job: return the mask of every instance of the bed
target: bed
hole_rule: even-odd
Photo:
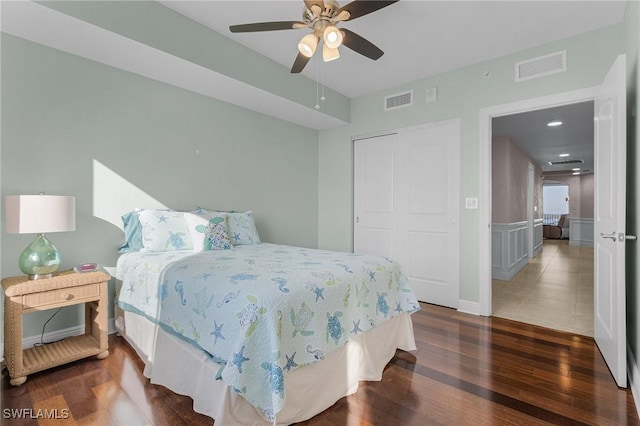
[[[382,371],[397,349],[416,350],[410,315],[420,307],[397,263],[387,258],[263,243],[256,234],[248,244],[230,244],[227,248],[194,250],[188,243],[180,249],[153,250],[143,249],[123,253],[118,260],[116,277],[122,282],[117,303],[124,313],[116,321],[116,326],[145,363],[144,373],[150,380],[194,399],[194,410],[214,418],[217,424],[290,424],[308,419],[329,407],[342,397],[356,392],[359,380],[381,380]],[[190,232],[178,232],[171,223],[171,239],[178,233],[185,239]],[[230,228],[230,235],[241,235]],[[192,239],[199,239],[197,234],[191,233]]]

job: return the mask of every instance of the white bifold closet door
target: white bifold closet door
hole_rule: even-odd
[[[354,140],[354,252],[359,253],[381,255],[397,260],[401,265],[418,299],[425,302],[456,308],[459,300],[460,262],[459,197],[460,132],[458,118],[400,130],[393,133]]]

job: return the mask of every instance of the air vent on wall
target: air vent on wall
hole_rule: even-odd
[[[385,97],[385,111],[403,107],[411,106],[413,102],[413,90]]]
[[[566,58],[566,51],[561,51],[555,53],[539,57],[516,63],[515,66],[515,78],[516,82],[527,80],[566,71],[567,67]]]
[[[560,160],[558,161],[549,161],[548,164],[553,166],[558,165],[563,165],[580,164],[584,163],[584,160]]]

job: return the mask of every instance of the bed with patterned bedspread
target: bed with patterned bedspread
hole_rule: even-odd
[[[319,362],[332,350],[343,346],[351,338],[405,312],[411,313],[419,310],[419,305],[397,263],[384,257],[369,256],[262,243],[235,247],[231,250],[192,252],[131,253],[120,258],[118,266],[119,276],[123,283],[119,298],[119,307],[146,317],[168,331],[203,349],[221,366],[216,378],[224,381],[269,419],[273,420],[285,403],[284,378],[290,372],[302,366]]]

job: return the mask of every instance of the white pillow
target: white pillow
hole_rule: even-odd
[[[188,229],[186,221],[183,212],[168,210],[142,210],[138,212],[138,216],[142,229],[142,236],[143,250],[148,251],[165,251],[192,250],[193,246],[192,237]]]

